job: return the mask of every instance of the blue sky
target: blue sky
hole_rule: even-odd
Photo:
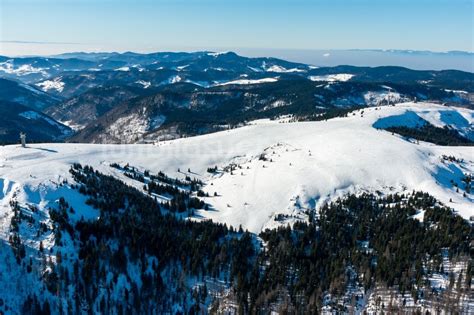
[[[119,1],[103,0],[0,0],[0,54],[43,54],[67,51],[127,51],[199,50],[261,49],[289,49],[302,50],[325,49],[404,49],[442,51],[454,50],[473,51],[474,40],[473,27],[473,0],[287,0],[125,0]]]

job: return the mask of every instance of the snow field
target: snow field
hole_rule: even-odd
[[[154,145],[39,144],[31,145],[24,150],[16,146],[0,147],[0,179],[14,184],[18,189],[17,197],[22,197],[24,201],[40,205],[49,202],[47,193],[35,197],[30,193],[40,188],[54,192],[58,178],[68,179],[70,165],[75,162],[90,165],[107,174],[112,173],[108,164],[114,162],[131,165],[157,172],[161,170],[170,176],[183,177],[189,167],[191,171],[188,175],[205,181],[204,190],[211,196],[203,199],[212,206],[209,211],[197,210],[198,217],[243,227],[253,232],[305,219],[305,210],[318,209],[323,203],[348,193],[375,192],[390,193],[417,190],[428,192],[467,218],[474,214],[472,195],[462,196],[449,182],[467,173],[473,173],[473,147],[442,147],[427,143],[414,144],[386,131],[375,129],[373,125],[389,117],[398,117],[403,120],[407,112],[413,112],[432,121],[444,115],[438,113],[448,109],[459,114],[472,126],[473,112],[466,109],[450,108],[424,103],[406,103],[395,106],[359,110],[346,117],[317,122],[281,123],[267,120],[259,121],[244,127],[202,136],[159,142]],[[452,155],[464,161],[460,163],[442,161],[441,155]],[[208,173],[206,168],[218,166],[219,171],[216,175]],[[282,222],[274,220],[279,213],[288,217]],[[66,199],[75,208],[82,206],[78,203]],[[230,164],[235,165],[233,172],[229,171]],[[6,210],[2,208],[0,215],[4,215]],[[2,205],[8,198],[3,196]],[[444,124],[441,119],[435,123]]]

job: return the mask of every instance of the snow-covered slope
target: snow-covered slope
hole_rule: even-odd
[[[278,78],[265,78],[261,79],[257,79],[253,80],[249,79],[241,79],[230,81],[223,83],[216,84],[216,86],[229,85],[242,85],[255,84],[268,83],[277,82],[278,80]]]
[[[247,228],[254,233],[266,227],[273,227],[283,222],[275,220],[276,214],[287,214],[289,218],[284,224],[305,218],[304,209],[319,207],[323,202],[350,192],[387,192],[421,190],[428,192],[445,204],[454,208],[465,218],[474,215],[474,198],[472,194],[463,195],[463,191],[457,192],[452,182],[462,184],[461,180],[465,173],[474,173],[474,159],[472,147],[442,147],[426,143],[414,144],[388,132],[376,129],[373,125],[388,117],[402,117],[408,110],[436,124],[448,124],[442,112],[450,111],[462,117],[472,129],[474,112],[466,109],[452,108],[426,103],[406,103],[393,106],[364,109],[352,113],[347,117],[318,122],[287,123],[266,121],[258,121],[244,127],[202,136],[158,143],[154,145],[37,144],[24,149],[17,146],[0,147],[0,219],[7,221],[9,216],[9,200],[14,195],[25,203],[35,204],[41,209],[46,209],[51,196],[57,196],[58,183],[70,177],[68,171],[73,161],[91,165],[104,173],[121,175],[108,166],[110,162],[125,163],[155,172],[161,170],[171,176],[188,175],[202,179],[206,184],[204,188],[212,197],[203,198],[212,206],[209,211],[199,210],[196,216]],[[219,170],[216,174],[210,174],[205,170],[216,165]],[[455,156],[458,160],[452,162],[442,159],[443,155]],[[81,206],[73,197],[69,202],[78,210]],[[9,224],[3,224],[0,229],[4,236]],[[230,164],[236,164],[230,172]],[[191,173],[183,172],[189,168]]]
[[[55,90],[60,93],[61,92],[65,89],[64,88],[65,83],[61,81],[61,77],[57,77],[52,80],[47,80],[34,84],[37,86],[42,90],[46,92],[47,92],[50,90]]]
[[[347,81],[351,79],[351,78],[355,76],[352,74],[341,73],[339,74],[322,75],[318,76],[309,76],[308,78],[312,81],[325,81],[332,82],[343,81]]]
[[[410,128],[415,128],[420,127],[426,124],[430,124],[436,127],[442,128],[446,126],[456,130],[463,136],[471,140],[474,140],[474,127],[473,123],[474,117],[472,111],[464,111],[457,109],[444,107],[444,108],[435,111],[431,110],[413,110],[409,108],[399,114],[381,118],[374,123],[374,127],[383,129],[389,127],[398,127],[402,126]]]

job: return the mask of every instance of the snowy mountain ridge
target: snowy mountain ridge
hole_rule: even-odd
[[[37,204],[48,204],[45,192],[54,191],[55,184],[68,177],[68,171],[71,164],[77,162],[90,165],[107,174],[114,174],[108,165],[112,163],[128,163],[141,169],[161,170],[172,176],[184,176],[176,170],[191,169],[190,175],[206,182],[204,190],[212,196],[216,192],[219,196],[204,198],[214,211],[198,210],[199,216],[236,226],[240,225],[253,232],[277,225],[274,215],[281,214],[303,218],[304,208],[318,208],[321,204],[350,192],[377,191],[383,192],[425,190],[455,209],[466,219],[472,215],[473,196],[457,193],[450,182],[460,182],[463,174],[473,174],[472,147],[442,147],[422,142],[418,144],[374,127],[379,127],[391,118],[408,125],[412,124],[410,112],[439,125],[456,124],[455,120],[449,121],[445,118],[456,114],[462,131],[472,134],[473,111],[423,103],[405,103],[394,106],[368,108],[353,112],[347,117],[318,122],[283,123],[275,121],[257,121],[249,126],[202,136],[160,142],[152,145],[36,144],[22,150],[16,146],[7,146],[1,149],[0,174],[4,182],[14,183],[20,190],[15,195],[24,197],[26,203],[33,196]],[[455,156],[461,163],[444,163],[442,155]],[[206,169],[216,166],[219,171],[214,174],[207,173]],[[4,196],[8,195],[11,186],[3,184]],[[9,202],[4,198],[4,205]]]

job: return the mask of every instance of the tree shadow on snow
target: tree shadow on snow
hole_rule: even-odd
[[[32,149],[44,151],[52,153],[58,153],[58,151],[56,150],[44,148],[38,147],[34,147],[26,146],[26,149]]]

